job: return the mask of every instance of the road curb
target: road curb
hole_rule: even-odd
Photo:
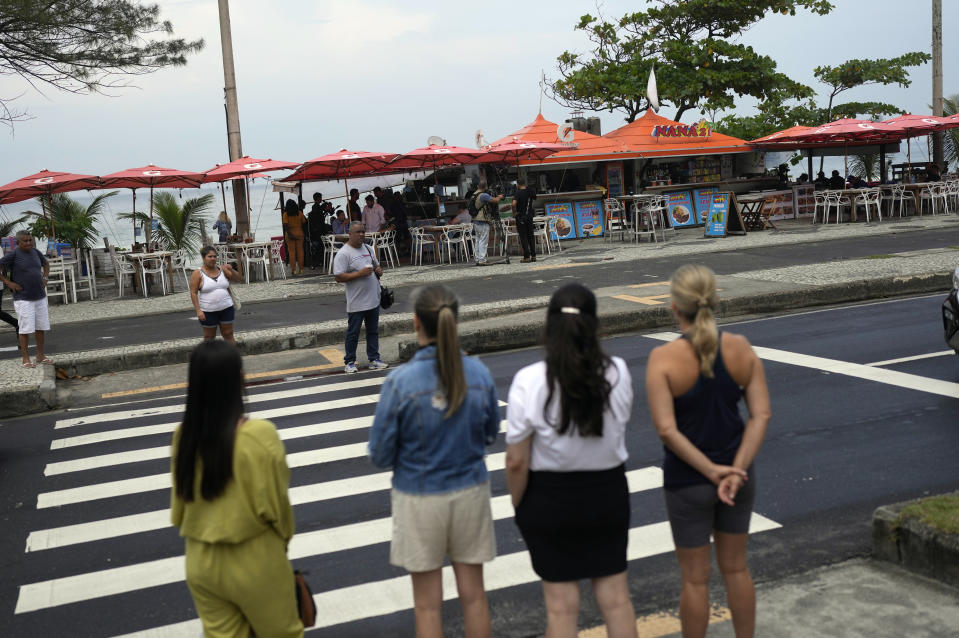
[[[947,291],[951,285],[951,273],[932,273],[923,275],[880,280],[864,280],[816,286],[805,289],[759,294],[721,299],[717,315],[721,319],[852,302],[934,292]],[[480,326],[461,321],[460,339],[462,348],[468,352],[476,354],[537,345],[540,341],[544,320],[543,314],[537,314],[534,321],[520,322],[516,325]],[[601,331],[607,336],[675,326],[675,321],[670,310],[665,305],[607,312],[600,312]],[[419,345],[414,338],[399,343],[399,360],[404,361],[412,357]],[[546,309],[546,302],[538,310]]]
[[[947,291],[951,284],[951,272],[818,285],[778,292],[753,294],[722,299],[717,314],[721,319],[874,299]],[[460,314],[462,347],[470,353],[482,353],[533,346],[540,342],[544,319],[542,312],[548,304],[548,296],[464,307]],[[57,355],[57,367],[69,377],[86,376],[187,362],[198,340],[190,338],[136,346],[69,353]],[[344,338],[345,321],[336,321],[240,333],[237,344],[245,356],[340,344]],[[35,413],[58,407],[53,376],[48,381],[45,377],[33,385],[0,387],[0,416],[9,417]],[[673,317],[666,306],[623,309],[601,313],[602,331],[606,336],[674,326]],[[400,361],[408,360],[418,347],[414,338],[411,313],[396,315],[387,313],[381,316],[380,337],[399,336],[398,357]],[[503,319],[491,326],[490,319]]]
[[[872,521],[873,555],[877,559],[897,564],[911,571],[940,581],[954,587],[959,587],[959,535],[941,532],[915,518],[901,518],[901,511],[909,505],[918,503],[922,498],[890,505],[881,506],[875,510]]]

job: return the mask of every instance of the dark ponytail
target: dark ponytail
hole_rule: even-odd
[[[413,311],[419,319],[428,338],[435,339],[437,350],[437,375],[446,395],[448,407],[444,417],[449,418],[458,410],[465,398],[467,390],[457,330],[458,300],[451,290],[441,284],[423,288],[417,293]]]

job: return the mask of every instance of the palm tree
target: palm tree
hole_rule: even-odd
[[[59,238],[70,244],[79,250],[91,249],[99,234],[96,225],[104,204],[108,198],[116,195],[117,191],[97,195],[87,207],[63,193],[42,196],[38,198],[47,214],[28,211],[24,216],[35,218],[29,227],[35,237],[49,237],[51,218],[54,225],[53,230]]]
[[[27,220],[29,216],[27,214],[9,221],[0,221],[0,237],[6,237],[14,235],[19,224]]]
[[[173,194],[164,191],[155,194],[153,202],[154,218],[158,220],[158,227],[153,236],[165,250],[173,251],[184,250],[193,256],[197,253],[206,221],[205,214],[214,202],[214,195],[209,193],[200,197],[187,199],[181,208]],[[138,211],[134,213],[121,213],[118,218],[128,220],[134,219],[138,224],[150,224],[150,216],[146,213]]]
[[[879,167],[877,154],[861,154],[850,156],[849,164],[851,173],[856,176],[864,179],[870,181],[878,178]]]
[[[947,167],[951,164],[955,164],[959,170],[959,128],[953,128],[948,130],[944,131],[943,140],[944,160]],[[951,116],[959,113],[959,94],[943,99],[943,112],[944,116]]]

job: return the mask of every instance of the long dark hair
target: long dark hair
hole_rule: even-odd
[[[544,337],[546,354],[547,382],[549,389],[543,412],[547,413],[557,387],[559,391],[560,419],[557,429],[560,434],[566,434],[573,426],[580,435],[586,437],[601,437],[603,432],[603,412],[608,406],[612,386],[605,374],[612,360],[601,348],[598,337],[598,322],[596,314],[596,298],[590,290],[579,284],[567,284],[553,294],[549,304]]]
[[[437,347],[436,365],[438,378],[446,395],[448,407],[444,417],[449,418],[458,410],[465,398],[467,390],[457,329],[458,299],[450,289],[442,285],[433,285],[422,288],[415,296],[414,311],[422,326],[427,337],[435,340]]]
[[[195,473],[198,458],[202,463],[200,494],[204,500],[211,501],[222,493],[233,476],[232,460],[236,427],[245,410],[243,394],[243,374],[241,357],[236,347],[225,341],[210,340],[201,343],[193,350],[189,365],[187,399],[178,445],[175,451],[174,486],[176,495],[187,502],[194,501]]]

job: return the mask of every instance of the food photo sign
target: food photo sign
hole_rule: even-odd
[[[602,202],[597,200],[575,202],[575,207],[579,237],[583,238],[600,236],[603,234],[602,207]]]
[[[692,201],[692,194],[688,191],[676,191],[662,193],[666,197],[667,215],[671,228],[676,228],[694,226],[698,225],[698,220],[694,213],[694,209]]]
[[[572,203],[553,203],[545,205],[545,211],[548,216],[555,217],[554,229],[551,235],[551,239],[572,239],[577,237],[577,230]]]
[[[704,233],[704,237],[725,237],[729,234],[746,234],[745,227],[734,195],[729,192],[718,192],[712,194]]]
[[[696,215],[699,224],[705,224],[707,220],[712,195],[718,192],[718,188],[714,187],[695,189],[693,192],[693,198],[695,206]]]

